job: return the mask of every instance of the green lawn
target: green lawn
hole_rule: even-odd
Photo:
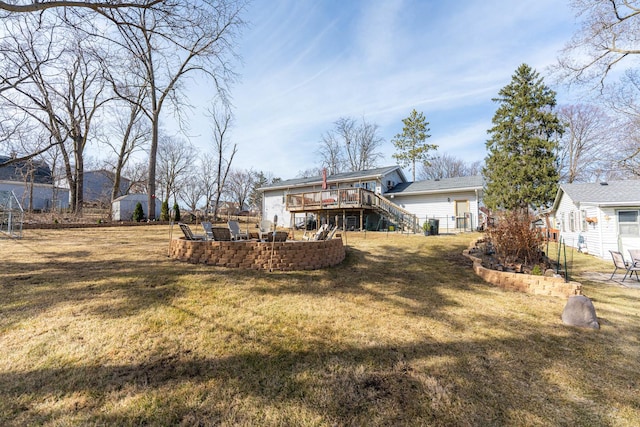
[[[597,331],[565,327],[559,318],[566,300],[503,291],[478,279],[461,253],[477,235],[423,237],[380,233],[348,233],[347,259],[340,267],[316,271],[267,273],[182,264],[167,258],[169,226],[56,230],[25,230],[23,240],[0,239],[0,425],[217,425],[304,426],[383,425],[486,426],[493,425],[640,426],[640,289],[628,289],[614,283],[583,282],[585,294],[593,300],[603,328]],[[611,265],[582,254],[573,255],[574,277],[586,270],[613,271]]]

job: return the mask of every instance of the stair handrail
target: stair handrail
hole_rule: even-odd
[[[401,207],[391,201],[380,194],[374,193],[375,198],[378,202],[377,205],[380,209],[396,218],[398,218],[415,233],[419,233],[421,230],[418,219],[416,215]],[[394,210],[399,212],[399,216]],[[408,216],[408,220],[404,218]]]

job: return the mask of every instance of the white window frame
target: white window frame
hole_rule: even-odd
[[[633,209],[622,209],[616,211],[616,215],[618,228],[618,232],[620,236],[631,236],[636,237],[640,236],[640,211]],[[631,213],[635,214],[635,221],[621,221],[620,214],[622,213]]]
[[[569,214],[569,231],[571,232],[575,232],[576,230],[576,213],[575,211],[571,211]]]

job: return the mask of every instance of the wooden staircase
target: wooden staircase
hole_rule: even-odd
[[[371,193],[375,195],[372,206],[379,214],[385,217],[390,221],[398,225],[400,229],[415,233],[422,233],[422,227],[420,226],[418,217],[405,209],[397,205],[383,196],[375,193]]]

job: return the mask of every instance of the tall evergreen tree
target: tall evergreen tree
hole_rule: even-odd
[[[556,104],[555,92],[545,85],[538,73],[526,64],[521,64],[512,77],[511,83],[500,90],[499,97],[492,99],[500,104],[492,120],[493,126],[488,132],[491,136],[486,145],[488,153],[483,171],[486,184],[484,199],[486,206],[493,209],[502,208],[509,210],[524,209],[531,205],[538,207],[548,206],[553,199],[559,177],[556,165],[557,139],[562,135],[563,127],[560,120],[553,111]]]
[[[416,175],[416,163],[423,163],[428,165],[429,158],[428,151],[437,149],[438,145],[426,144],[425,140],[431,136],[427,133],[431,130],[428,128],[429,122],[427,122],[423,113],[418,113],[414,108],[409,116],[402,121],[404,125],[402,133],[396,135],[392,141],[398,151],[392,156],[403,166],[412,165],[412,179],[415,183]]]

